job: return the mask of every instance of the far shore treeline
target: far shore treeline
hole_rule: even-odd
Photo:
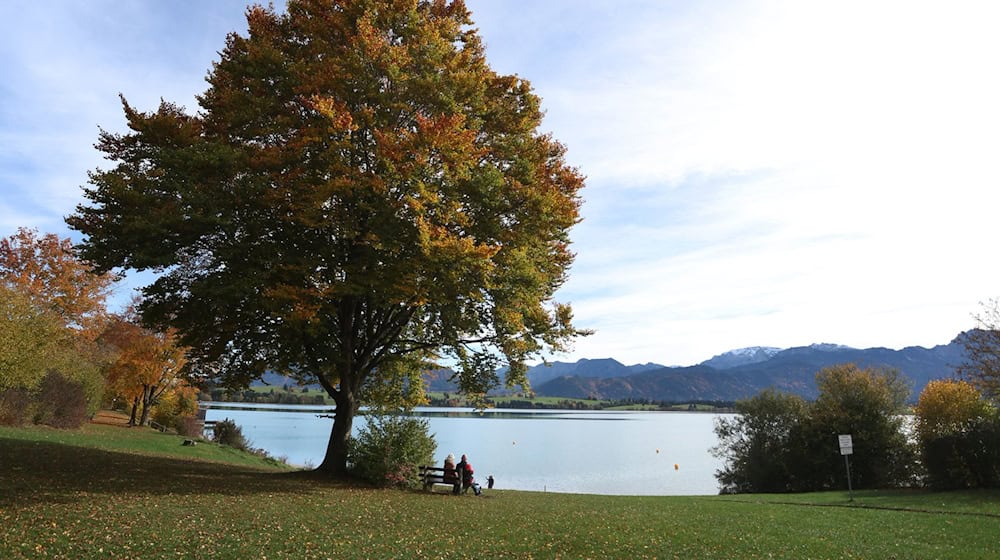
[[[655,401],[647,399],[581,399],[549,397],[500,396],[486,396],[486,406],[513,409],[578,410],[625,410],[707,412],[732,412],[736,401],[697,401],[687,402]],[[222,388],[213,388],[200,392],[197,398],[201,401],[245,403],[334,406],[334,402],[320,389],[284,385],[280,387],[255,386],[245,390],[229,390]],[[441,392],[428,392],[425,407],[460,407],[469,408],[475,405],[457,393]]]

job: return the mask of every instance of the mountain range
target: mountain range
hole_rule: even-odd
[[[659,402],[732,401],[748,398],[769,387],[811,399],[817,395],[815,376],[822,368],[838,364],[853,363],[860,367],[881,367],[897,369],[912,383],[911,400],[915,400],[929,381],[953,376],[956,367],[965,361],[965,351],[959,336],[949,343],[928,348],[914,346],[896,350],[881,347],[862,349],[827,343],[783,349],[772,347],[754,347],[730,350],[694,366],[678,367],[652,363],[625,365],[614,359],[584,359],[571,363],[557,361],[530,367],[527,376],[536,395],[569,398],[594,398],[620,400],[646,400]],[[457,387],[450,379],[450,370],[437,370],[424,375],[430,391],[456,392]],[[295,384],[289,379],[269,372],[262,381],[271,385]]]
[[[957,336],[952,342],[931,348],[911,347],[895,350],[881,347],[862,349],[826,343],[794,348],[756,347],[730,350],[694,366],[665,366],[653,363],[626,365],[614,359],[583,359],[573,363],[555,362],[530,367],[527,378],[537,396],[678,402],[705,401],[733,401],[750,397],[769,387],[809,399],[817,397],[815,376],[822,368],[838,364],[853,363],[862,368],[879,367],[898,369],[912,384],[911,400],[915,400],[929,381],[953,376],[955,368],[965,360],[965,351]],[[451,372],[445,370],[428,374],[430,391],[455,391],[455,386],[448,380]]]
[[[556,363],[549,367],[542,365],[530,368],[528,376],[536,395],[575,398],[627,399],[680,402],[695,401],[732,401],[751,397],[768,387],[812,399],[817,395],[815,374],[823,368],[839,364],[852,363],[862,367],[885,367],[899,370],[912,384],[911,400],[915,399],[929,381],[953,376],[955,368],[965,360],[965,350],[957,338],[950,343],[929,348],[909,347],[898,350],[879,348],[857,349],[841,345],[821,344],[786,349],[759,347],[731,350],[696,365],[687,367],[669,367],[652,364],[626,366],[614,360],[582,360],[573,364]]]

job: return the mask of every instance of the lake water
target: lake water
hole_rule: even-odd
[[[418,408],[412,415],[427,419],[438,445],[435,459],[440,465],[448,453],[467,454],[476,472],[476,479],[485,487],[486,477],[493,474],[497,488],[540,491],[619,495],[705,495],[719,492],[714,475],[722,463],[708,452],[717,442],[713,429],[716,414],[673,412],[552,411],[492,409],[481,414],[469,409],[447,408]],[[254,447],[265,449],[273,456],[286,458],[291,464],[316,466],[323,461],[333,419],[322,417],[332,413],[331,407],[226,403],[202,403],[208,422],[229,418],[236,422]],[[355,422],[355,432],[367,423],[360,415]]]

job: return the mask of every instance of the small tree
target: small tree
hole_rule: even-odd
[[[767,390],[753,397],[736,403],[737,416],[730,418],[718,418],[714,427],[720,443],[712,449],[713,454],[725,461],[724,467],[715,474],[723,493],[763,492],[778,492],[791,490],[790,483],[793,477],[788,464],[788,439],[792,431],[805,419],[808,409],[807,403],[800,397],[771,390]]]
[[[991,415],[992,408],[975,387],[966,381],[946,379],[930,381],[921,393],[915,410],[916,430],[919,438],[926,441],[938,437],[962,433],[968,430],[971,425]]]
[[[114,357],[106,367],[106,374],[111,390],[132,403],[130,425],[145,425],[153,408],[162,396],[169,391],[182,390],[188,385],[183,375],[187,361],[184,349],[176,344],[175,337],[171,331],[157,333],[138,324],[139,319],[131,307],[124,314],[114,316],[100,339],[104,344],[114,349]]]
[[[913,468],[916,462],[916,451],[909,443],[903,429],[904,416],[910,391],[908,381],[898,370],[881,368],[860,368],[852,363],[824,368],[816,376],[819,393],[810,415],[816,429],[811,441],[815,442],[814,453],[817,457],[835,457],[840,453],[836,438],[840,434],[852,434],[854,444],[854,453],[851,458],[852,477],[857,488],[875,488],[905,485],[913,482]],[[842,470],[836,462],[823,460],[826,469],[812,468],[811,472],[827,472],[831,486],[842,484]]]
[[[1000,419],[995,408],[989,404],[973,386],[967,382],[954,380],[931,381],[921,393],[916,410],[916,429],[918,436],[922,461],[927,473],[929,486],[939,489],[994,487],[1000,484]]]
[[[60,368],[73,362],[74,355],[67,355],[66,348],[73,348],[71,334],[65,329],[58,316],[52,311],[36,305],[26,293],[13,287],[0,283],[0,392],[13,389],[34,390],[50,368]]]

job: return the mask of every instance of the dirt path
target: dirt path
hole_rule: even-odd
[[[117,426],[128,427],[128,415],[112,411],[102,410],[97,412],[91,422],[91,423]]]

